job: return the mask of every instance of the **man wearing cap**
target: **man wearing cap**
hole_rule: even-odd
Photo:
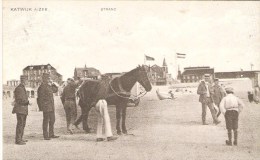
[[[21,83],[15,88],[14,93],[14,100],[15,98],[14,107],[12,113],[16,113],[17,120],[16,131],[15,143],[18,145],[25,145],[27,141],[23,139],[24,130],[28,113],[28,108],[29,102],[25,87],[26,81],[26,76],[21,76],[20,79]]]
[[[71,127],[75,121],[77,116],[76,98],[76,89],[78,86],[78,81],[74,82],[74,80],[68,77],[67,84],[65,87],[61,96],[61,98],[64,108],[66,116],[67,126],[67,130],[69,134],[73,134]]]
[[[218,108],[219,110],[219,105],[221,101],[223,98],[224,96],[225,98],[225,92],[221,86],[219,84],[219,79],[215,78],[217,79],[214,79],[214,83],[213,90],[214,94],[213,92],[213,99],[215,104]],[[216,112],[217,116],[218,118],[220,114],[221,114],[220,109],[217,114]]]
[[[58,138],[59,136],[54,135],[54,129],[55,117],[55,113],[54,100],[53,93],[56,93],[58,90],[58,86],[51,82],[50,77],[50,75],[46,73],[43,73],[42,80],[42,82],[37,91],[38,95],[37,101],[39,108],[40,111],[43,111],[43,134],[44,140],[50,140],[50,138]],[[49,127],[49,132],[48,130]]]
[[[232,146],[232,129],[234,133],[234,139],[233,144],[236,145],[237,145],[237,141],[238,135],[237,131],[238,127],[238,120],[239,114],[242,110],[244,106],[243,102],[237,97],[234,95],[234,91],[233,88],[229,87],[228,87],[224,90],[226,90],[227,96],[223,98],[220,104],[220,109],[223,114],[225,117],[226,124],[226,128],[228,132],[228,140],[226,140],[226,145]]]
[[[214,91],[213,93],[213,88],[210,82],[210,76],[209,74],[205,74],[204,76],[204,80],[202,80],[198,87],[197,92],[200,96],[198,101],[202,103],[202,121],[203,125],[207,125],[206,121],[206,117],[207,105],[210,110],[213,119],[213,123],[217,125],[217,124],[221,123],[220,122],[217,117],[214,110],[213,103],[213,97]]]

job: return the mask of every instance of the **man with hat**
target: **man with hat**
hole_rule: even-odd
[[[234,91],[233,88],[229,87],[228,87],[224,90],[226,90],[227,96],[223,98],[220,104],[220,109],[223,114],[225,117],[226,124],[226,128],[228,132],[228,140],[226,140],[226,145],[232,146],[232,129],[234,133],[234,139],[233,144],[236,145],[237,145],[238,132],[237,133],[238,125],[238,120],[239,114],[242,110],[244,106],[243,102],[237,97],[234,95]]]
[[[213,103],[213,97],[214,91],[213,93],[213,88],[210,82],[210,76],[209,74],[205,74],[204,76],[204,80],[202,80],[198,87],[197,92],[200,96],[198,101],[202,103],[202,123],[203,125],[207,125],[206,121],[206,117],[207,105],[210,110],[213,119],[213,123],[217,125],[217,124],[221,123],[220,122],[217,117],[214,110]]]
[[[213,99],[215,104],[218,108],[219,110],[219,105],[224,96],[226,95],[224,90],[223,89],[219,84],[219,79],[215,78],[217,79],[214,79],[214,83],[213,90],[214,94],[213,92]],[[220,109],[217,114],[216,112],[217,116],[218,118],[220,114],[221,114]]]
[[[28,105],[30,104],[28,98],[25,87],[26,83],[26,76],[23,76],[23,74],[20,78],[21,83],[15,88],[14,93],[14,100],[15,98],[14,107],[12,113],[16,113],[17,120],[16,131],[15,143],[18,145],[25,145],[27,141],[23,139],[24,129],[26,124],[26,120],[28,113]]]
[[[76,98],[76,89],[78,86],[78,79],[75,83],[74,80],[72,78],[68,78],[67,81],[67,85],[65,87],[61,96],[61,98],[64,108],[66,116],[67,126],[67,131],[69,134],[73,134],[71,128],[77,117],[77,113]]]
[[[42,78],[42,82],[37,91],[38,95],[37,101],[38,105],[40,111],[43,111],[43,134],[44,140],[49,140],[52,138],[58,138],[59,136],[54,135],[54,129],[55,117],[55,113],[54,100],[53,93],[56,93],[58,90],[58,86],[53,83],[50,79],[50,75],[47,73],[43,73]],[[49,127],[49,132],[48,130]]]

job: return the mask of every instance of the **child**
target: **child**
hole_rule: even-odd
[[[238,132],[237,134],[238,124],[238,118],[239,114],[242,110],[244,106],[243,102],[237,97],[234,95],[234,91],[233,88],[229,87],[225,89],[227,94],[227,96],[223,98],[220,104],[220,109],[223,114],[224,114],[226,123],[226,128],[228,132],[228,140],[226,140],[226,145],[232,146],[232,129],[234,133],[234,140],[233,144],[236,145],[237,145],[237,140]]]

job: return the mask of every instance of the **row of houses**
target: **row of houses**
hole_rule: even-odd
[[[184,68],[183,74],[179,69],[178,72],[177,79],[182,83],[194,83],[198,82],[202,79],[204,74],[210,74],[212,78],[226,79],[247,78],[251,79],[253,86],[259,85],[260,75],[260,71],[243,71],[221,72],[215,72],[213,67],[212,69],[208,66],[203,66],[201,67],[188,67]],[[64,81],[62,80],[62,76],[54,67],[49,64],[45,65],[32,65],[28,66],[23,69],[23,75],[27,77],[28,82],[26,88],[29,97],[35,97],[37,93],[37,89],[41,82],[41,77],[43,73],[49,73],[52,80],[60,85],[62,85]],[[147,71],[148,77],[152,85],[171,85],[174,81],[172,77],[168,72],[168,67],[165,59],[164,58],[162,66],[156,65],[156,64],[151,66],[145,65]],[[121,76],[125,72],[111,73],[106,73],[102,75],[98,69],[91,67],[85,66],[81,68],[74,68],[74,79],[80,78],[81,79],[99,79],[103,77],[112,79],[116,77]],[[3,85],[3,95],[6,97],[13,97],[13,93],[14,89],[20,82],[17,80],[9,80],[6,85]]]
[[[64,83],[63,78],[61,74],[57,72],[56,68],[49,64],[45,65],[31,65],[27,66],[23,69],[22,74],[23,75],[27,77],[27,83],[26,88],[28,95],[28,96],[33,98],[37,96],[37,89],[41,83],[41,78],[43,73],[49,73],[52,80],[53,81],[57,83],[61,86]],[[148,76],[150,80],[153,85],[168,85],[172,83],[171,73],[170,75],[168,72],[168,67],[166,63],[166,60],[164,58],[162,67],[157,65],[149,66],[145,66],[148,72]],[[102,75],[100,71],[98,69],[91,67],[87,67],[85,64],[85,66],[81,68],[77,68],[77,66],[74,70],[74,79],[99,79],[103,77],[107,77],[111,79],[120,76],[126,72],[114,73],[106,73]],[[3,93],[4,97],[13,97],[13,92],[16,86],[19,85],[20,81],[18,80],[9,80],[6,85],[3,85]]]
[[[252,85],[255,86],[260,84],[260,70],[248,71],[240,71],[222,72],[216,72],[215,73],[214,68],[210,68],[209,66],[205,66],[201,67],[188,67],[184,68],[184,70],[182,74],[179,69],[177,79],[182,83],[194,83],[198,82],[202,79],[204,74],[210,74],[213,80],[215,78],[222,79],[233,79],[244,78],[248,78],[252,81]]]

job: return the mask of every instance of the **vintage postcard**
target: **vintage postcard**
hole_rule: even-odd
[[[2,41],[3,58],[2,69],[2,158],[6,160],[142,160],[211,160],[215,159],[236,160],[257,160],[260,156],[260,129],[259,125],[260,119],[259,89],[260,79],[260,2],[254,1],[110,1],[61,0],[53,1],[30,0],[3,0]]]

